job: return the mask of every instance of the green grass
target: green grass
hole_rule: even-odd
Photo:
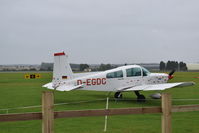
[[[24,73],[0,73],[0,109],[39,105],[41,104],[41,92],[47,89],[40,87],[44,84],[51,81],[52,73],[41,73],[43,78],[39,79],[24,79]],[[157,133],[161,132],[161,114],[146,114],[144,115],[134,115],[112,116],[108,116],[108,128],[107,133]],[[108,93],[106,92],[84,91],[77,90],[79,91],[63,92],[55,92],[55,103],[70,103],[66,105],[55,106],[55,111],[66,110],[93,109],[98,109],[105,108],[105,100],[99,101],[93,101],[99,99],[105,99]],[[102,133],[104,126],[104,117],[83,117],[79,118],[55,119],[55,133]],[[175,72],[175,78],[171,80],[171,82],[192,81],[196,82],[195,86],[180,88],[174,88],[163,91],[168,92],[172,94],[172,98],[177,99],[199,99],[199,79],[193,78],[194,77],[199,77],[199,72]],[[172,127],[173,133],[199,133],[199,127],[198,125],[199,121],[199,112],[187,112],[183,113],[172,113]],[[41,120],[36,120],[34,121],[6,122],[0,122],[0,133],[37,133],[41,132]],[[161,102],[160,100],[149,100],[145,103],[138,103],[135,101],[136,97],[133,92],[127,92],[123,94],[124,100],[118,101],[111,100],[109,104],[109,108],[135,107],[152,106],[160,106]],[[10,109],[8,113],[38,112],[41,111],[41,108],[33,108],[29,109]],[[199,104],[199,101],[179,101],[175,100],[177,101],[173,101],[173,105],[190,104]],[[150,94],[154,93],[156,91],[142,92],[148,99]],[[73,103],[80,101],[90,101],[83,103]],[[7,112],[3,109],[0,114],[4,114]],[[113,92],[110,96],[113,97]]]

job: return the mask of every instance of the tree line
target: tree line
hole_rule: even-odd
[[[103,71],[115,68],[118,66],[114,66],[110,64],[99,64],[101,65],[97,68],[91,70],[94,71]],[[79,69],[81,71],[85,71],[83,70],[87,69],[91,67],[87,64],[80,64]]]
[[[187,67],[186,63],[185,63],[181,61],[182,62],[172,61],[167,61],[166,63],[163,61],[161,61],[159,67],[160,71],[166,71],[175,70],[173,69],[180,71],[186,71],[188,70]],[[94,71],[103,71],[111,69],[118,67],[117,66],[109,64],[99,64],[101,65],[97,68],[91,70]],[[87,69],[91,67],[87,64],[80,64],[79,69],[81,71],[85,71],[83,70]]]
[[[176,61],[169,61],[166,63],[162,61],[160,63],[160,71],[175,70],[173,69],[181,71],[187,71],[187,67],[186,63],[182,62],[179,62],[179,63]]]

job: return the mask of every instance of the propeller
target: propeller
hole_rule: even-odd
[[[173,74],[174,74],[176,70],[174,69],[168,74],[168,78],[171,79],[173,78]]]

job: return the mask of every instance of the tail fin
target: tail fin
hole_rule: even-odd
[[[66,53],[63,52],[61,53],[55,53],[54,56],[54,60],[53,75],[53,87],[55,88],[59,86],[62,82],[73,78],[73,74],[72,70],[68,61],[68,56],[64,54]]]

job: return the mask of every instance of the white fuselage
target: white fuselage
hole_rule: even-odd
[[[161,90],[170,89],[168,88],[187,86],[194,85],[194,83],[192,82],[167,83],[168,80],[173,78],[173,74],[175,70],[171,71],[169,74],[159,73],[151,73],[143,67],[142,67],[138,65],[131,65],[123,66],[113,69],[102,72],[90,73],[83,73],[75,74],[73,73],[68,60],[68,56],[63,52],[59,53],[55,53],[54,55],[53,78],[52,82],[48,83],[42,86],[50,89],[60,91],[70,91],[78,89],[79,90],[83,90],[106,91],[112,91],[116,92],[114,96],[116,98],[120,98],[122,97],[121,92],[128,91],[134,91],[137,97],[138,101],[145,99],[144,95],[140,94],[139,91]]]
[[[151,73],[149,72],[144,68],[140,66],[136,65],[127,65],[129,66],[124,66],[109,70],[102,72],[92,73],[88,74],[88,73],[84,75],[85,74],[74,74],[75,78],[70,80],[63,80],[61,84],[70,85],[75,85],[75,86],[84,84],[83,85],[83,86],[84,87],[79,89],[86,90],[105,91],[117,91],[123,88],[127,88],[129,87],[142,85],[153,84],[157,84],[166,83],[168,80],[168,74],[162,73]]]

